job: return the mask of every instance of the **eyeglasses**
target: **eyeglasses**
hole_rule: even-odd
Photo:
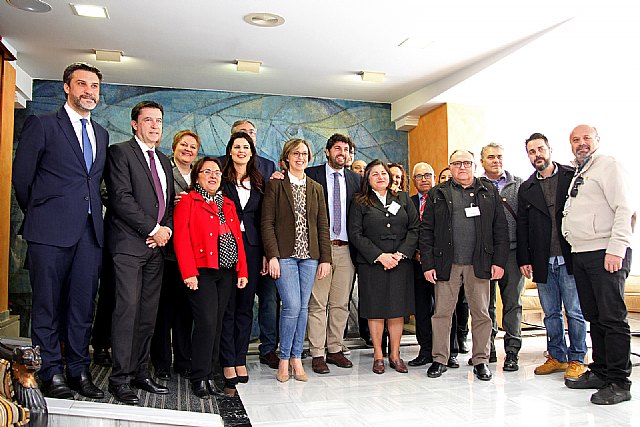
[[[583,176],[580,176],[575,179],[574,184],[570,192],[570,196],[572,197],[576,197],[578,193],[579,187],[581,185],[584,183],[584,179]]]
[[[212,175],[216,177],[216,178],[220,178],[222,176],[222,172],[218,170],[214,171],[210,169],[205,169],[200,171],[200,173],[204,174],[206,176],[210,176]]]
[[[424,174],[418,174],[414,175],[414,179],[417,181],[423,180],[428,180],[432,178],[433,176],[434,175],[430,173],[426,173]]]
[[[297,158],[307,158],[308,156],[308,152],[296,152],[298,151],[290,153],[292,154],[290,155]]]
[[[453,161],[455,162],[450,162],[450,166],[454,167],[459,168],[463,166],[466,168],[470,168],[473,164],[473,161]]]

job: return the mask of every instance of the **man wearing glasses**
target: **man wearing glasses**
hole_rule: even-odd
[[[459,291],[463,285],[472,316],[472,361],[474,373],[479,380],[487,381],[493,378],[488,366],[492,324],[488,311],[490,292],[490,281],[502,278],[509,253],[509,246],[507,224],[499,193],[495,186],[487,178],[474,178],[474,158],[472,153],[466,150],[455,150],[451,156],[449,165],[452,173],[452,179],[430,190],[422,216],[419,243],[422,268],[426,280],[435,285],[435,312],[431,320],[433,332],[433,362],[427,372],[428,377],[436,378],[446,371],[450,353],[449,341],[452,315],[458,299]]]
[[[576,379],[565,379],[565,386],[575,389],[599,389],[591,397],[592,404],[611,405],[631,399],[629,377],[631,373],[630,350],[630,329],[626,319],[627,309],[624,300],[624,285],[630,270],[631,258],[630,240],[635,222],[635,212],[631,203],[629,181],[621,164],[613,157],[597,153],[600,139],[595,128],[588,125],[579,125],[570,133],[570,142],[575,161],[576,172],[570,187],[563,214],[562,227],[563,235],[572,247],[573,259],[573,269],[580,303],[585,320],[590,322],[593,361],[586,372]]]

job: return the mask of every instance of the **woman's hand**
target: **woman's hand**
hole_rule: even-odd
[[[177,205],[180,200],[181,200],[182,196],[187,194],[187,193],[183,191],[178,194],[175,195],[174,202],[174,206]]]
[[[280,276],[280,267],[278,258],[274,257],[269,260],[268,267],[268,271],[270,276],[274,279],[278,279]]]
[[[195,291],[196,290],[198,289],[198,280],[197,276],[193,276],[184,280],[185,285],[190,289]]]
[[[265,256],[263,256],[262,259],[262,268],[259,274],[263,276],[268,274],[269,272],[268,268],[268,264],[267,260]]]
[[[395,254],[386,253],[382,253],[376,260],[376,262],[380,262],[383,266],[385,270],[393,269],[394,268],[398,265],[398,261],[396,258]]]
[[[328,276],[331,270],[331,264],[326,262],[324,262],[319,264],[317,271],[317,277],[319,280],[324,278]]]
[[[244,277],[239,277],[238,279],[237,286],[240,290],[241,289],[245,288],[248,282],[248,278]]]

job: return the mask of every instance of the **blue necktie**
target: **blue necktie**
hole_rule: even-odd
[[[86,118],[81,118],[80,120],[82,124],[82,146],[85,163],[88,172],[90,171],[93,161],[93,155],[92,148],[87,129],[86,125],[88,121]]]

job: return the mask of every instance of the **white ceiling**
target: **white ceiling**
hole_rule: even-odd
[[[104,72],[104,81],[109,83],[250,92],[347,99],[380,102],[395,102],[430,87],[442,92],[457,83],[456,79],[445,79],[456,74],[466,79],[465,69],[472,73],[510,52],[509,47],[575,16],[584,6],[585,2],[548,0],[449,0],[433,1],[325,0],[321,1],[281,0],[189,0],[177,1],[155,0],[87,0],[86,3],[105,5],[111,18],[103,20],[75,16],[66,1],[48,0],[54,10],[44,14],[29,13],[12,7],[4,1],[0,1],[0,35],[18,51],[18,65],[33,78],[60,79],[62,71],[70,62],[87,61],[95,64]],[[285,25],[275,28],[254,28],[243,21],[243,16],[252,12],[272,12],[285,17]],[[122,50],[125,56],[122,63],[95,62],[94,49]],[[234,59],[260,60],[263,64],[261,74],[236,72]],[[382,84],[363,82],[357,74],[361,70],[386,72],[386,79]],[[397,47],[406,38],[432,41],[426,49]]]

